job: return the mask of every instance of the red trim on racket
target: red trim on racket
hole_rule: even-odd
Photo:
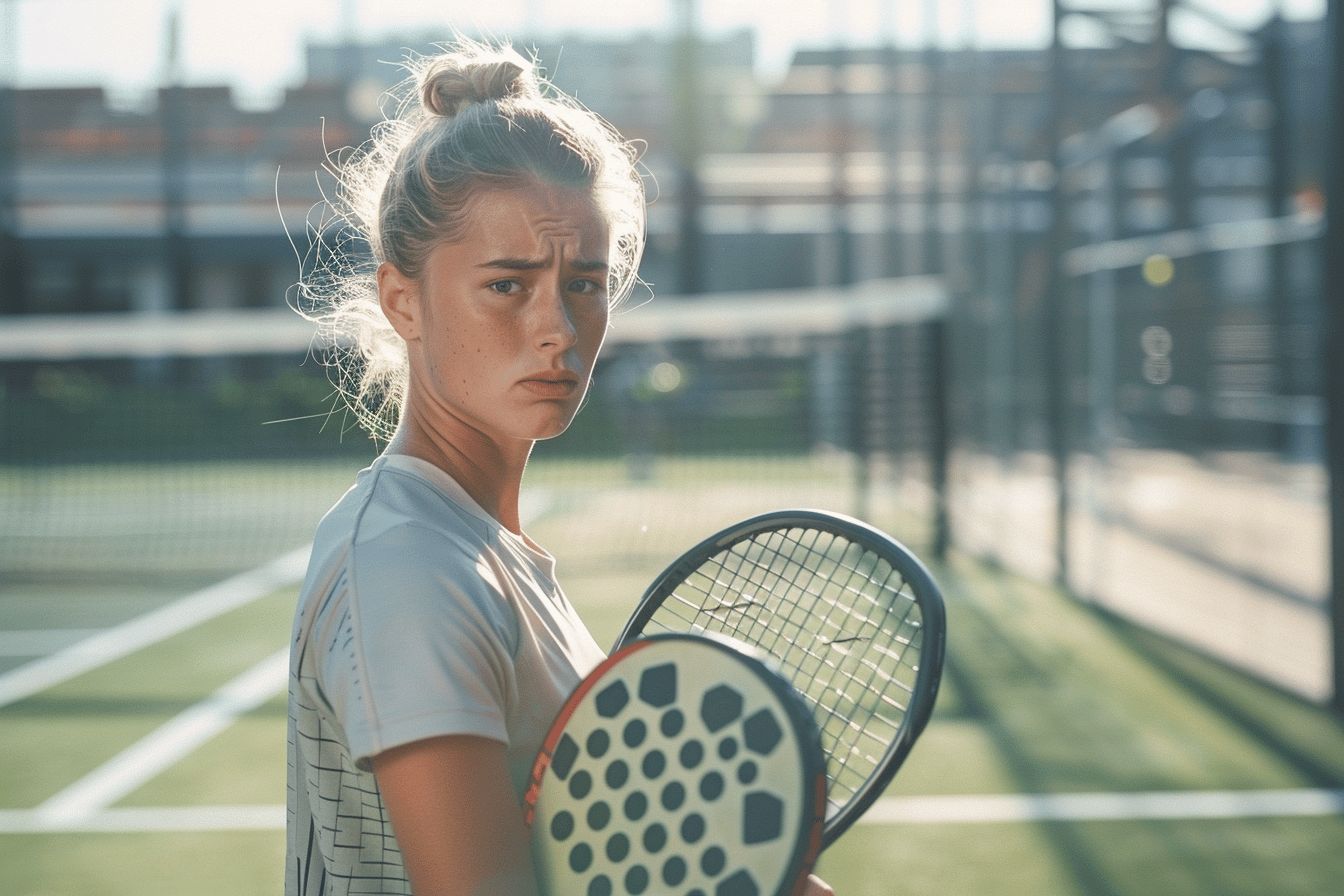
[[[533,824],[537,801],[545,774],[553,759],[554,752],[574,712],[586,695],[601,679],[606,671],[629,656],[648,646],[647,639],[632,643],[612,653],[592,670],[579,684],[566,701],[554,720],[533,763],[530,780],[524,798],[524,820],[529,827]]]

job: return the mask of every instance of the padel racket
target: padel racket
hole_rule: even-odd
[[[535,763],[525,801],[525,816],[532,829],[532,852],[542,892],[550,896],[608,896],[643,893],[688,896],[790,896],[800,890],[819,853],[826,800],[824,762],[815,720],[792,686],[754,649],[714,637],[674,634],[643,639],[615,652],[583,680],[556,718]]]
[[[852,518],[815,510],[782,510],[753,517],[713,535],[680,557],[650,586],[619,638],[615,650],[653,633],[673,631],[717,633],[759,648],[773,659],[813,711],[826,757],[828,796],[822,847],[828,846],[872,804],[901,765],[931,715],[939,684],[945,648],[945,614],[941,593],[929,572],[908,549],[881,531]]]

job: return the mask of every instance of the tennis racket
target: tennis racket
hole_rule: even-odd
[[[791,896],[801,890],[819,852],[826,799],[824,762],[814,718],[792,687],[757,650],[714,637],[673,634],[638,641],[614,653],[583,680],[558,715],[534,764],[524,806],[538,878],[546,896],[612,896],[616,894],[676,894],[687,896]]]
[[[830,845],[874,802],[903,762],[931,716],[938,689],[945,648],[945,614],[941,594],[931,575],[913,554],[893,538],[859,520],[815,510],[784,510],[753,517],[711,536],[672,563],[649,587],[616,643],[617,650],[655,632],[684,631],[720,634],[764,650],[806,700],[820,729],[829,784],[822,848]]]

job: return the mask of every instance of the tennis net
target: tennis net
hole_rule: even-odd
[[[340,408],[309,324],[285,309],[153,315],[10,318],[0,332],[0,582],[203,580],[260,563],[307,541],[316,522],[378,449]],[[934,329],[946,302],[937,280],[876,281],[851,288],[659,300],[616,314],[586,407],[568,433],[538,447],[528,473],[533,518],[562,515],[590,520],[587,553],[613,563],[647,548],[670,556],[719,523],[772,506],[812,504],[874,517],[883,494],[904,510],[927,510],[933,474]]]

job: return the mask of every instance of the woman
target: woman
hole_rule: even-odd
[[[533,894],[537,892],[519,800],[545,731],[570,691],[604,656],[553,579],[554,559],[523,533],[519,513],[520,482],[533,443],[563,433],[579,408],[606,331],[609,308],[632,290],[643,244],[644,196],[631,148],[595,115],[544,88],[531,63],[512,51],[465,43],[420,64],[414,97],[341,172],[346,219],[370,242],[377,267],[305,286],[314,318],[357,355],[358,375],[341,381],[354,412],[375,434],[391,432],[387,448],[321,522],[296,615],[290,673],[287,893]],[[830,892],[816,880],[808,892]]]

